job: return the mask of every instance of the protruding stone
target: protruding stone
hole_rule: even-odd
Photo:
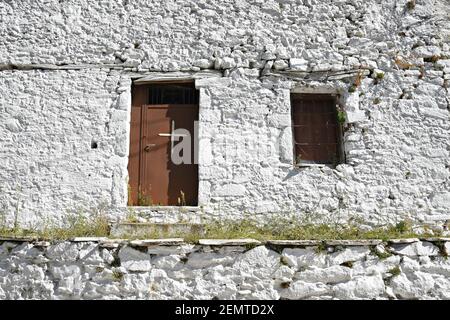
[[[308,61],[304,59],[300,58],[291,58],[289,61],[290,68],[291,70],[300,71],[307,71],[308,69]]]
[[[326,240],[325,243],[330,246],[375,246],[383,242],[382,240],[372,239],[365,240],[363,239],[361,240]]]
[[[127,246],[125,246],[120,250],[118,255],[120,259],[121,266],[125,267],[128,271],[147,271],[151,270],[151,262],[150,255],[146,253],[141,252],[137,250]]]
[[[333,292],[336,298],[341,299],[356,299],[354,298],[372,299],[382,297],[386,290],[384,282],[380,275],[375,275],[371,276],[360,276],[355,278],[348,282],[338,284],[333,287]]]
[[[438,247],[429,242],[423,241],[418,242],[403,244],[393,244],[390,246],[390,250],[395,253],[400,255],[411,256],[436,256],[440,254]]]
[[[366,247],[361,247],[358,246],[354,247],[347,247],[340,251],[334,253],[330,255],[330,260],[332,264],[341,264],[347,262],[352,262],[363,259],[365,257],[370,254],[370,249]]]
[[[229,266],[234,262],[236,255],[227,254],[209,253],[199,253],[195,252],[195,253],[190,254],[187,260],[187,265],[193,268],[207,268],[213,266],[220,265]]]
[[[286,61],[282,60],[276,60],[275,62],[274,60],[273,68],[276,70],[284,70],[289,67],[289,65]]]
[[[388,243],[393,244],[408,244],[420,241],[418,238],[406,238],[402,239],[390,239],[389,238]]]
[[[224,69],[230,69],[236,67],[236,63],[234,59],[230,57],[224,57],[221,63],[221,68]]]
[[[197,242],[201,245],[214,246],[235,246],[254,245],[260,245],[261,243],[260,241],[253,239],[201,239]]]
[[[71,240],[71,241],[76,242],[101,242],[109,239],[106,237],[76,237]]]
[[[305,246],[317,246],[323,243],[323,241],[321,240],[267,240],[266,243],[270,245],[293,247],[300,246],[298,247]]]
[[[214,64],[213,61],[211,61],[207,59],[200,59],[195,61],[194,61],[193,65],[198,67],[202,69],[207,69],[212,68]]]
[[[146,247],[158,245],[164,246],[168,246],[179,245],[183,243],[184,243],[184,239],[180,238],[167,238],[165,239],[152,239],[138,240],[134,240],[130,242],[130,245],[135,246],[144,246]]]
[[[259,246],[255,248],[250,250],[239,256],[233,266],[233,269],[238,270],[252,274],[261,279],[267,277],[280,267],[280,255],[274,251],[268,249],[264,246]]]
[[[315,266],[320,267],[327,267],[327,257],[325,253],[320,251],[315,247],[311,247],[303,249],[299,248],[287,248],[282,251],[282,259],[290,266],[297,270],[303,267]]]
[[[11,118],[13,119],[8,119],[5,121],[5,125],[8,130],[14,133],[16,133],[22,131],[22,127],[20,123],[17,119]]]
[[[77,244],[69,242],[61,242],[54,245],[52,245],[48,248],[46,252],[46,256],[50,259],[53,259],[65,261],[73,261],[77,260],[79,254],[79,250]]]
[[[314,296],[318,296],[325,295],[331,292],[331,289],[326,285],[322,283],[309,283],[301,281],[295,281],[294,283],[290,284],[288,288],[282,291],[281,291],[280,295],[282,298],[295,300],[309,298]]]

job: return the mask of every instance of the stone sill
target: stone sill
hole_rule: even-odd
[[[325,164],[307,163],[302,163],[298,164],[294,164],[294,168],[298,169],[307,168],[325,168],[335,169],[336,167],[335,165],[329,164]],[[341,164],[343,163],[338,163]]]
[[[301,168],[316,167],[320,168],[325,167],[330,167],[330,165],[322,164],[295,164],[294,167],[297,168]]]
[[[134,210],[138,212],[145,211],[182,211],[197,212],[201,210],[201,206],[129,206],[125,208],[129,209]]]
[[[285,246],[315,246],[324,244],[330,246],[372,246],[377,245],[382,243],[384,241],[377,239],[363,239],[359,240],[269,240],[265,242],[270,245]]]
[[[197,243],[201,245],[212,246],[231,246],[250,245],[260,245],[263,243],[259,241],[254,239],[199,239]]]

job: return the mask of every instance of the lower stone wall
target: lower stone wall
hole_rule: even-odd
[[[202,240],[197,244],[187,244],[182,239],[129,241],[84,238],[60,242],[0,240],[0,299],[7,299],[450,299],[450,260],[446,258],[450,250],[450,239],[434,239],[422,240],[414,239],[385,242],[377,241],[274,241],[261,244],[252,240],[234,240],[230,241]]]

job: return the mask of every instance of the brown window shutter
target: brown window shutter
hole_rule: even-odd
[[[340,146],[339,142],[340,132],[339,124],[338,124],[334,97],[330,95],[292,94],[291,100],[292,104],[293,132],[296,162],[307,164],[313,163],[318,164],[337,164],[340,160]]]

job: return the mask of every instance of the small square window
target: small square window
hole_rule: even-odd
[[[291,97],[293,133],[295,164],[300,166],[305,165],[328,165],[335,166],[343,161],[343,157],[341,145],[341,127],[337,117],[336,99],[333,95],[323,94],[304,94],[292,93]]]

